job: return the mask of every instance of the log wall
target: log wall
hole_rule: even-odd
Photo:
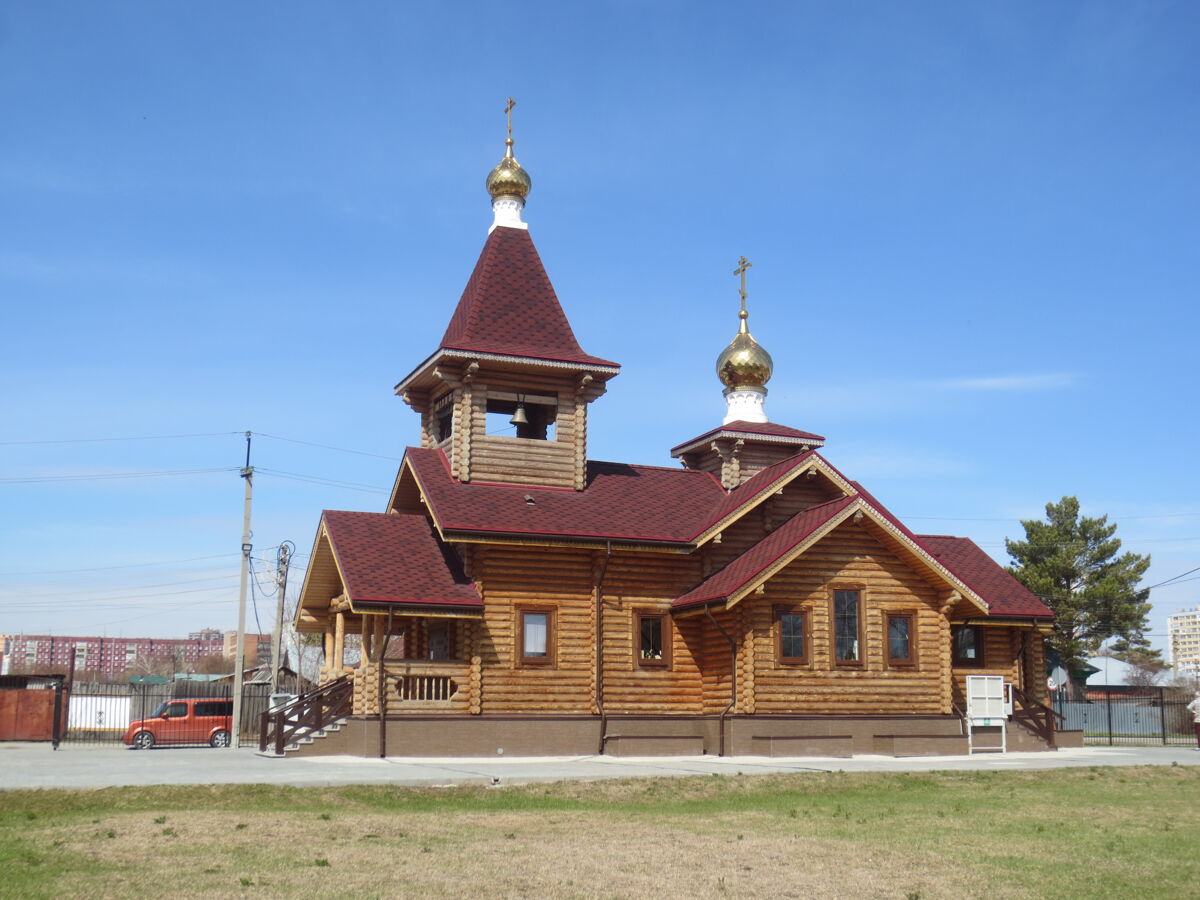
[[[452,620],[451,663],[415,663],[454,673],[455,693],[445,700],[396,702],[397,661],[387,660],[390,714],[445,712],[463,715],[595,715],[602,710],[609,715],[721,715],[730,703],[731,667],[736,674],[736,715],[850,716],[945,715],[963,704],[963,680],[968,673],[1000,674],[1021,686],[1041,664],[1019,634],[1012,628],[984,627],[987,669],[951,670],[944,590],[930,584],[862,525],[846,522],[730,610],[705,615],[669,616],[671,600],[703,578],[702,557],[616,551],[609,557],[596,550],[479,545],[471,553],[471,572],[483,586],[485,616],[480,620]],[[862,591],[862,659],[857,666],[835,665],[833,658],[832,594],[839,587]],[[520,611],[524,607],[553,610],[553,665],[523,664],[519,657]],[[783,605],[806,613],[807,663],[785,666],[778,660],[776,610]],[[639,664],[637,613],[664,614],[670,641],[670,666],[652,667]],[[892,612],[913,615],[915,663],[910,666],[889,665],[886,656],[886,615]],[[377,671],[369,661],[356,672],[355,713],[361,715],[378,713]],[[596,683],[596,581],[602,575],[603,685]],[[422,620],[407,620],[404,646],[411,655],[422,656],[427,645]],[[813,498],[797,490],[790,501],[798,505]],[[725,634],[736,642],[733,653]],[[751,515],[763,528],[763,516]]]
[[[743,666],[739,683],[739,712],[763,714],[855,715],[947,713],[942,686],[946,645],[936,590],[862,527],[846,523],[767,582],[763,595],[752,595],[739,603],[743,620]],[[833,657],[832,593],[838,586],[862,590],[862,663],[857,666],[834,666]],[[776,657],[775,606],[797,607],[807,616],[808,664],[799,666],[779,664]],[[913,614],[916,663],[910,667],[889,666],[886,659],[886,616],[889,612]],[[727,644],[718,655],[704,659],[704,668],[720,666],[728,654]],[[752,666],[744,661],[748,652],[752,655]]]

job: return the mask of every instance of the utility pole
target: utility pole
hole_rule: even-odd
[[[282,653],[283,619],[285,611],[285,599],[290,556],[294,548],[294,543],[284,540],[278,548],[276,580],[277,584],[277,613],[272,648],[271,694],[277,693]]]
[[[241,716],[242,706],[247,591],[251,560],[251,514],[253,469],[250,464],[251,432],[245,432],[246,443],[246,462],[240,473],[245,482],[242,545],[242,564],[240,578],[240,591],[233,694],[233,703],[230,748],[237,749],[240,745]]]

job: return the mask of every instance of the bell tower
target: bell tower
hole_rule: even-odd
[[[396,391],[421,417],[421,447],[443,449],[453,477],[465,482],[492,482],[582,490],[586,485],[587,406],[605,391],[605,383],[621,371],[617,363],[588,355],[580,348],[521,216],[531,187],[531,178],[514,157],[511,118],[514,102],[510,97],[505,112],[508,118],[504,157],[486,179],[494,216],[485,245],[437,350],[396,386]]]

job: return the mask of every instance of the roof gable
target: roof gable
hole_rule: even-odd
[[[861,516],[920,566],[931,578],[939,580],[982,613],[988,613],[988,604],[984,598],[932,555],[928,549],[889,512],[864,491],[856,494],[811,507],[796,514],[780,527],[691,590],[676,598],[672,606],[677,609],[718,601],[733,605],[815,544],[839,524],[853,515],[856,522]]]
[[[586,365],[617,366],[612,362],[586,354],[579,346],[527,230],[500,226],[491,231],[440,344],[440,348],[522,358],[544,359]]]

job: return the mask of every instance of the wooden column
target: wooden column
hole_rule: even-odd
[[[943,603],[939,609],[939,645],[941,649],[939,662],[942,712],[947,715],[953,712],[953,652],[949,616],[959,595],[955,591]]]
[[[342,676],[344,669],[345,620],[345,612],[337,612],[335,619],[335,626],[333,656],[333,669],[338,677]]]

